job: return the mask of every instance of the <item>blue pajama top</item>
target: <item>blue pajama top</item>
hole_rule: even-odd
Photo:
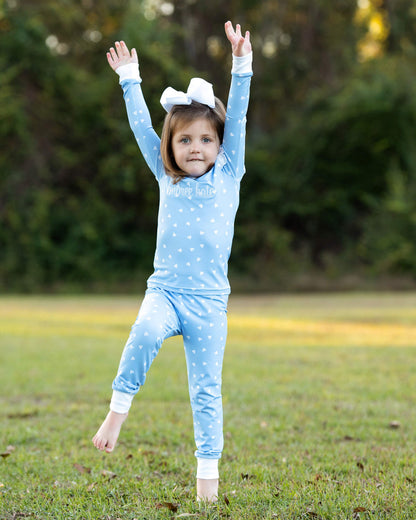
[[[160,193],[156,250],[154,260],[154,271],[147,281],[148,287],[158,287],[177,292],[201,295],[225,295],[231,293],[227,274],[234,230],[234,221],[239,202],[239,192],[240,182],[245,172],[244,164],[246,115],[248,107],[250,85],[252,73],[241,74],[233,74],[227,108],[223,142],[215,163],[211,170],[198,178],[186,177],[174,185],[172,178],[166,174],[160,154],[160,139],[154,130],[142,92],[139,80],[126,79],[121,82],[130,125],[145,160],[158,181]]]

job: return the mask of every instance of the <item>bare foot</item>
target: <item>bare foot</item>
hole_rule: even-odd
[[[93,438],[92,441],[95,447],[100,450],[108,453],[112,452],[115,446],[117,440],[123,423],[127,417],[128,414],[121,414],[111,411],[110,411],[107,416],[103,423],[96,434]]]
[[[200,501],[213,503],[218,501],[218,487],[219,479],[197,479],[197,500]]]

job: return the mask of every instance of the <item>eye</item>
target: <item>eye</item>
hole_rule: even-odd
[[[202,138],[202,142],[205,143],[209,143],[211,142],[211,138],[207,137],[203,137],[205,138]]]
[[[179,142],[184,144],[188,144],[190,143],[190,139],[187,137],[184,137],[180,138]]]

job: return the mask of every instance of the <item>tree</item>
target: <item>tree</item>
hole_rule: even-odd
[[[144,90],[156,131],[160,131],[164,114],[158,98],[168,84],[185,91],[191,77],[199,76],[213,82],[216,94],[225,101],[228,92],[231,58],[222,25],[228,17],[251,31],[255,56],[251,103],[248,116],[247,174],[243,182],[232,264],[240,277],[276,287],[300,270],[326,269],[329,262],[347,269],[378,266],[374,251],[380,251],[377,223],[392,220],[390,237],[403,236],[403,243],[412,239],[410,199],[402,203],[409,211],[392,217],[391,202],[399,197],[392,186],[403,185],[411,193],[415,175],[414,100],[414,14],[411,0],[362,0],[357,4],[346,0],[242,1],[200,3],[187,0],[85,0],[78,2],[71,0],[7,0],[0,3],[0,135],[3,151],[0,157],[0,287],[30,290],[64,283],[93,284],[127,281],[140,272],[150,273],[153,253],[158,197],[155,183],[138,150],[127,123],[124,105],[116,76],[108,69],[104,53],[115,40],[123,38],[138,50]],[[402,260],[382,265],[391,272],[413,264]],[[397,241],[383,241],[385,256]]]

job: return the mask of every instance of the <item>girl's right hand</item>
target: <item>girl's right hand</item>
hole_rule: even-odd
[[[106,54],[108,62],[111,68],[115,71],[118,67],[132,63],[138,63],[138,59],[137,54],[135,48],[132,48],[131,53],[130,52],[124,41],[119,42],[115,42],[115,50],[112,46],[107,54]]]

